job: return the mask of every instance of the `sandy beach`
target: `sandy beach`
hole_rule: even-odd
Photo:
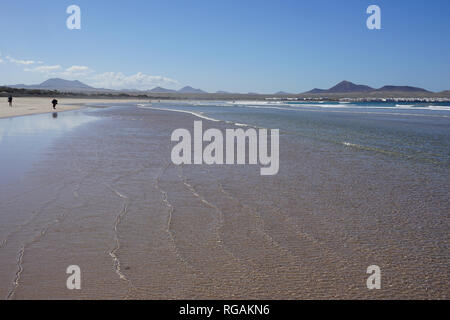
[[[46,97],[18,97],[13,99],[13,107],[9,107],[6,96],[0,99],[0,118],[5,118],[12,117],[35,114],[50,113],[54,112],[51,102],[54,98]],[[138,101],[135,99],[97,99],[75,98],[57,98],[58,102],[56,110],[58,112],[74,110],[82,108],[87,104],[94,104],[116,103]]]
[[[0,199],[0,296],[6,299],[403,299],[448,298],[448,184],[448,168],[427,162],[399,160],[391,155],[308,139],[288,133],[281,135],[280,173],[274,177],[262,177],[256,166],[177,166],[170,162],[170,134],[177,128],[190,128],[198,117],[192,114],[128,106],[63,112],[56,119],[46,114],[0,120],[3,128]],[[383,270],[383,290],[368,291],[366,268],[375,263]],[[82,270],[82,290],[72,291],[66,288],[66,268],[77,264]],[[229,129],[233,124],[203,119],[204,128]],[[317,112],[304,112],[300,118],[319,117]],[[243,121],[245,114],[239,113],[237,117]]]

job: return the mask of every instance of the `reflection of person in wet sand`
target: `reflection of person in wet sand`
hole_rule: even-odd
[[[12,104],[13,98],[11,94],[8,98],[8,102],[10,107],[12,107]]]
[[[53,109],[57,110],[56,109],[56,105],[58,104],[58,101],[55,99],[52,100]]]

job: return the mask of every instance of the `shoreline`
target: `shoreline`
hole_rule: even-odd
[[[3,119],[31,115],[70,111],[84,109],[89,103],[97,103],[102,104],[106,103],[137,102],[142,102],[136,99],[90,99],[78,98],[58,99],[59,102],[56,110],[53,110],[51,104],[51,98],[31,97],[33,98],[27,97],[23,98],[19,97],[13,99],[13,108],[9,107],[7,100],[0,102],[0,119]]]

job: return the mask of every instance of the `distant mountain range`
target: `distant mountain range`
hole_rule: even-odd
[[[14,88],[27,89],[50,90],[56,90],[65,92],[74,91],[78,92],[83,91],[93,91],[106,90],[104,89],[100,89],[94,88],[83,83],[77,80],[71,81],[57,78],[53,78],[40,83],[42,84],[30,85],[21,84],[13,85],[8,86]]]
[[[175,93],[176,91],[177,90],[173,90],[160,87],[157,87],[153,89],[148,91],[148,92],[153,93]]]
[[[196,89],[189,86],[187,86],[177,91],[179,93],[194,93],[199,94],[199,93],[201,94],[206,93],[206,92],[200,89]]]
[[[157,87],[151,90],[145,90],[147,91],[130,89],[122,90],[115,90],[99,88],[95,88],[85,84],[77,80],[72,81],[58,78],[53,78],[40,83],[42,84],[28,85],[23,84],[11,85],[7,86],[13,88],[27,89],[50,90],[55,90],[63,92],[118,92],[122,91],[127,92],[133,92],[156,93],[170,93],[199,94],[208,93],[200,89],[197,89],[187,86],[177,91],[160,87]]]
[[[51,90],[56,90],[61,92],[98,93],[130,93],[148,94],[157,93],[162,94],[166,93],[173,94],[208,94],[205,91],[188,86],[178,90],[167,89],[162,87],[157,87],[150,90],[139,90],[131,89],[117,90],[97,88],[87,85],[77,80],[68,80],[57,78],[53,78],[40,83],[42,84],[30,85],[20,84],[14,85],[10,85],[11,88],[26,89]],[[329,89],[314,89],[301,95],[310,94],[368,94],[372,95],[377,93],[379,94],[404,94],[408,93],[412,94],[433,93],[424,89],[410,86],[397,86],[389,85],[376,89],[366,85],[355,84],[348,81],[343,81]],[[282,91],[275,93],[275,95],[285,96],[294,94]],[[225,91],[217,91],[216,94],[232,94]],[[251,92],[247,95],[258,95],[260,94]]]
[[[278,91],[280,92],[276,92],[275,95],[290,95],[292,94],[284,91]]]
[[[178,90],[173,90],[160,87],[157,87],[151,90],[145,92],[154,93],[188,93],[199,94],[208,93],[200,89],[196,89],[189,86],[187,86],[183,88],[177,91]]]
[[[424,93],[431,92],[424,89],[415,87],[405,86],[394,86],[390,85],[381,87],[383,88],[375,89],[366,85],[360,85],[347,81],[342,81],[333,87],[329,89],[318,89],[316,88],[312,90],[304,93],[307,94],[317,94],[340,93],[359,93],[382,92],[401,92],[410,93],[415,92],[413,93],[422,92]]]

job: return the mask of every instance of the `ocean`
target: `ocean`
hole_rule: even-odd
[[[449,166],[450,144],[449,134],[450,126],[450,103],[393,103],[379,102],[349,103],[327,102],[320,103],[308,102],[281,102],[239,101],[237,102],[201,102],[169,104],[153,104],[153,107],[189,112],[207,119],[234,123],[238,125],[278,129],[285,135],[290,135],[293,140],[297,137],[319,142],[341,145],[352,148],[386,154],[414,161],[424,161],[446,166]]]

